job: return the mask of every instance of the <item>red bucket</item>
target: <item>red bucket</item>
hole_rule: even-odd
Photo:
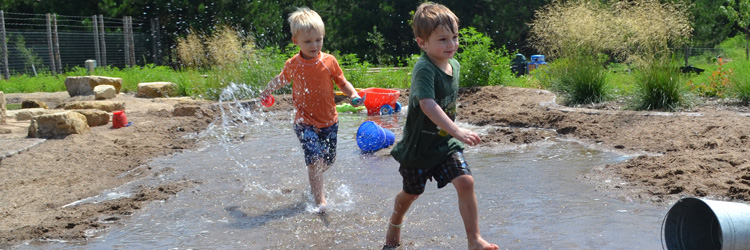
[[[360,91],[359,96],[366,96],[364,103],[367,110],[368,115],[380,115],[381,107],[384,105],[388,105],[395,109],[397,101],[401,93],[397,90],[392,89],[376,88],[368,88]]]
[[[119,128],[127,126],[128,123],[127,118],[123,110],[113,111],[112,123],[113,121],[113,128]]]

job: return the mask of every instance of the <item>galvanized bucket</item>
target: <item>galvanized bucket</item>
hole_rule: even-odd
[[[663,222],[663,242],[669,250],[709,250],[713,249],[720,250],[750,250],[750,205],[741,203],[718,201],[690,197],[680,199],[668,212]]]

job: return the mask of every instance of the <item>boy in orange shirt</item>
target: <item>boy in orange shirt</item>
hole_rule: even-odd
[[[335,162],[338,125],[338,115],[335,108],[334,95],[334,83],[347,95],[354,100],[359,97],[351,83],[347,81],[336,59],[331,55],[321,51],[325,32],[324,24],[321,17],[314,11],[307,8],[299,8],[288,17],[291,30],[293,43],[300,47],[300,52],[286,61],[281,73],[272,79],[261,93],[260,99],[266,98],[274,91],[292,82],[292,93],[295,110],[294,129],[302,145],[304,151],[311,191],[319,212],[324,212],[326,204],[323,174]]]

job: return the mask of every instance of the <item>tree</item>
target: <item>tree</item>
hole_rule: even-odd
[[[740,32],[744,33],[746,38],[746,60],[750,59],[750,0],[726,0],[726,6],[721,6],[722,9]]]
[[[715,0],[679,0],[682,2],[690,6],[691,19],[694,29],[692,37],[693,41],[692,43],[696,46],[712,47],[727,39],[732,29],[733,23],[722,9],[722,4],[717,4]]]

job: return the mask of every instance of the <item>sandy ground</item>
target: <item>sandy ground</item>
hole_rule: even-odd
[[[558,105],[555,94],[542,90],[499,87],[461,88],[458,120],[472,124],[498,126],[482,137],[487,146],[498,143],[521,144],[553,139],[577,140],[593,148],[635,155],[630,159],[620,163],[596,167],[579,179],[609,195],[636,202],[670,203],[686,196],[697,196],[723,200],[750,201],[750,117],[747,107],[734,102],[708,100],[691,110],[671,113],[624,111],[618,101],[584,107],[567,107]],[[215,119],[214,103],[185,99],[143,99],[120,93],[115,100],[125,101],[128,120],[134,122],[133,126],[113,130],[110,125],[94,127],[88,133],[41,141],[36,146],[0,160],[0,248],[6,248],[24,241],[42,239],[85,240],[89,231],[120,223],[147,202],[168,199],[184,188],[200,184],[190,179],[158,186],[143,186],[136,196],[103,202],[66,206],[76,201],[94,196],[135,179],[157,174],[149,165],[150,159],[199,147],[199,141],[195,136]],[[51,107],[70,99],[64,91],[59,93],[6,94],[9,103],[18,103],[25,99],[35,99],[47,102]],[[28,123],[19,122],[0,125],[0,131],[12,131],[0,136],[0,141],[6,144],[32,141],[25,134]],[[290,97],[279,96],[271,110],[291,110]],[[183,112],[185,107],[202,107],[197,113]],[[402,91],[402,103],[406,103],[408,91]],[[545,128],[554,130],[530,130],[524,128]]]

